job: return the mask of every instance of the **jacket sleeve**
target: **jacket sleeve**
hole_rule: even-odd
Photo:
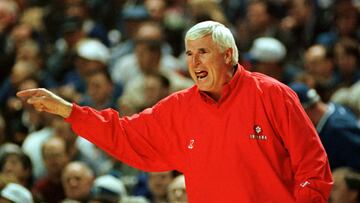
[[[129,117],[124,117],[120,118],[118,112],[112,109],[107,109],[100,111],[95,110],[89,107],[80,107],[74,103],[70,117],[64,120],[70,123],[74,132],[90,141],[114,157],[134,167],[147,171],[183,170],[181,156],[179,153],[179,147],[173,133],[169,132],[165,117],[171,113],[171,111],[160,114],[156,109],[152,108],[147,109],[140,113]]]
[[[298,203],[326,203],[332,188],[333,181],[327,156],[319,137],[312,123],[303,109],[295,93],[289,88],[281,86],[276,89],[272,90],[273,95],[271,95],[271,104],[276,111],[272,113],[275,121],[273,124],[277,130],[284,144],[284,146],[289,153],[290,158],[295,180],[294,195]]]

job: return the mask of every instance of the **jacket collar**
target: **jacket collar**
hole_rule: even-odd
[[[201,99],[207,103],[214,105],[219,105],[234,91],[232,91],[237,85],[240,77],[243,73],[244,68],[239,64],[238,63],[235,67],[234,65],[234,74],[232,78],[228,83],[224,85],[221,97],[220,98],[218,101],[216,101],[205,93],[206,92],[200,91],[196,86],[196,89],[199,93],[201,97]]]

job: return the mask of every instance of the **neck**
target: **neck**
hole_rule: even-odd
[[[315,127],[316,127],[323,116],[326,112],[328,108],[327,104],[321,102],[316,104],[315,105],[311,111],[310,113],[309,111],[309,116],[313,123]]]
[[[233,65],[235,66],[232,66],[231,70],[229,70],[228,75],[228,79],[225,80],[221,88],[218,92],[206,92],[206,94],[217,102],[219,101],[222,95],[225,85],[226,85],[231,81],[235,74],[237,70],[238,66],[237,65]]]

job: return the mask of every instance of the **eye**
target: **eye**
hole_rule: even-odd
[[[187,51],[186,54],[187,56],[191,56],[193,54],[189,51]]]
[[[203,54],[208,53],[205,49],[199,49],[199,54]]]

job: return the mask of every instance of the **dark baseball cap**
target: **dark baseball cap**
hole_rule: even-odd
[[[289,86],[290,88],[295,91],[295,92],[299,98],[300,101],[304,109],[310,107],[320,100],[320,96],[318,94],[315,89],[309,88],[309,86],[303,83],[297,82],[289,84]]]

